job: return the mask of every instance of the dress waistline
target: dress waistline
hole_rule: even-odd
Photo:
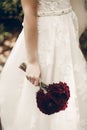
[[[54,11],[50,10],[52,11],[48,11],[46,12],[47,11],[43,12],[39,11],[38,12],[37,16],[39,17],[50,16],[58,15],[58,16],[70,13],[72,11],[72,7],[70,7],[66,9],[62,9],[59,11],[60,10],[56,11]]]

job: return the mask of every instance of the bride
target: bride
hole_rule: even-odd
[[[58,130],[87,130],[87,103],[86,105],[87,99],[87,63],[79,47],[79,37],[82,33],[86,26],[86,12],[84,6],[84,1],[82,0],[40,0],[21,0],[22,5],[24,13],[23,29],[17,40],[15,45],[5,65],[1,74],[0,83],[0,109],[1,121],[3,130]],[[61,81],[65,82],[69,85],[70,89],[71,96],[69,101],[68,108],[64,111],[48,116],[40,112],[36,104],[36,93],[38,90],[38,85],[41,80],[45,83],[48,84],[53,82],[57,82]],[[26,62],[27,66],[26,72],[23,72],[19,67],[22,62]]]

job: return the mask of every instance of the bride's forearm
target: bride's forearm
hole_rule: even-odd
[[[22,5],[24,13],[24,29],[25,43],[26,48],[27,52],[28,60],[30,62],[34,62],[38,60],[38,36],[37,21],[37,15],[38,5],[37,1],[39,0],[21,0]]]
[[[27,17],[26,15],[24,18],[24,27],[25,41],[27,52],[27,54],[29,62],[33,62],[38,60],[38,36],[37,21],[37,17],[32,15],[31,17],[31,15]]]

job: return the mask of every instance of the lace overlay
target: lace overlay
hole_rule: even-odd
[[[38,9],[38,16],[42,16],[44,13],[44,15],[47,14],[48,14],[48,13],[52,15],[53,14],[54,16],[55,12],[59,12],[69,8],[71,7],[70,0],[39,0]],[[51,13],[49,13],[49,12],[50,12]]]

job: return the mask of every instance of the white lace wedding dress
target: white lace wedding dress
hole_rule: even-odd
[[[23,71],[19,69],[19,65],[23,62],[27,62],[26,50],[25,46],[24,33],[24,29],[20,34],[16,43],[7,61],[1,74],[0,85],[0,114],[3,126],[3,130],[87,130],[87,63],[79,47],[78,28],[78,21],[76,16],[71,7],[70,0],[39,0],[38,21],[38,48],[39,60],[41,67],[42,81],[48,84],[50,83],[62,81],[67,83],[70,88],[71,95],[68,106],[66,110],[49,116],[41,113],[37,107],[36,100],[36,93],[39,89],[27,80]]]

